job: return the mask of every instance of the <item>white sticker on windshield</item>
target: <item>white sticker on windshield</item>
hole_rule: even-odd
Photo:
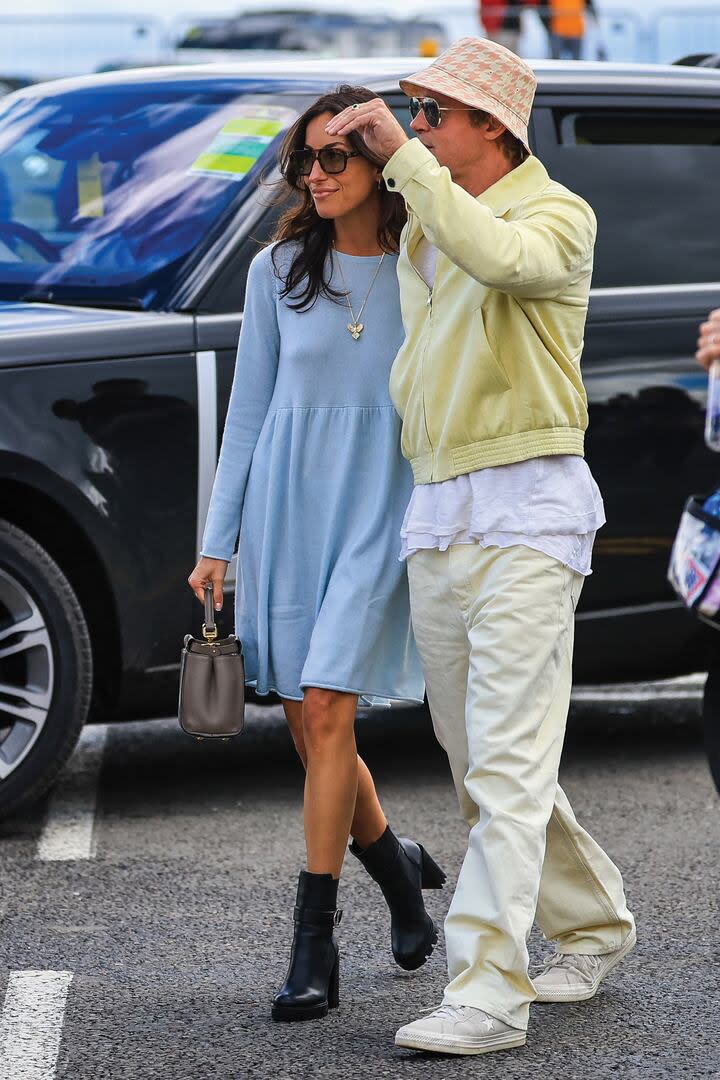
[[[249,104],[237,107],[234,117],[226,122],[213,139],[209,147],[199,155],[190,167],[190,173],[238,181],[243,180],[274,139],[297,118],[298,113],[288,107],[256,104]]]

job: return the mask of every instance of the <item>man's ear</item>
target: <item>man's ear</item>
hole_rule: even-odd
[[[490,141],[498,140],[507,130],[506,126],[501,123],[498,119],[490,115],[481,129],[485,138]]]

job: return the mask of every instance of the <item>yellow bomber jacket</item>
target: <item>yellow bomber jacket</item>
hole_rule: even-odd
[[[436,482],[484,468],[554,454],[583,454],[588,404],[579,369],[591,278],[596,222],[592,209],[583,199],[552,180],[536,157],[529,158],[476,198],[454,183],[449,173],[417,139],[411,139],[394,154],[383,171],[387,186],[403,195],[409,212],[398,263],[405,341],[391,367],[390,395],[402,419],[402,451],[412,464],[415,483]],[[412,263],[414,249],[423,234],[439,251],[432,294]]]

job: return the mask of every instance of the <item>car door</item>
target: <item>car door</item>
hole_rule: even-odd
[[[663,95],[541,96],[534,116],[538,151],[552,177],[585,197],[597,213],[598,229],[594,278],[582,365],[591,410],[586,456],[602,491],[608,520],[596,539],[593,575],[586,581],[578,619],[577,676],[604,679],[672,674],[693,665],[695,624],[681,611],[665,579],[668,556],[682,506],[690,492],[712,490],[720,481],[720,460],[704,447],[703,430],[706,378],[693,359],[698,325],[712,307],[720,306],[720,235],[716,185],[709,180],[720,173],[720,116],[717,99]]]
[[[198,465],[196,550],[199,554],[234,376],[237,347],[242,322],[247,276],[250,264],[256,253],[271,240],[282,206],[258,195],[250,200],[233,227],[237,239],[223,251],[219,264],[208,268],[205,282],[196,295],[196,356],[198,427]],[[233,593],[236,579],[236,559],[232,559],[225,579],[226,593]]]

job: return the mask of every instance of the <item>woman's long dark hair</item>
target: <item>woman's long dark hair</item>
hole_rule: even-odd
[[[374,99],[377,95],[363,87],[340,85],[335,91],[322,96],[302,114],[288,132],[280,148],[278,160],[285,182],[299,198],[282,214],[272,239],[277,242],[272,254],[275,273],[283,284],[281,295],[285,297],[293,293],[291,308],[301,311],[311,308],[320,294],[338,302],[346,295],[333,289],[326,277],[327,257],[332,248],[334,225],[332,219],[323,219],[318,214],[308,187],[293,175],[290,160],[291,152],[305,147],[307,125],[312,119],[325,113],[339,114],[346,107]],[[381,251],[392,253],[399,251],[399,237],[406,218],[405,202],[400,195],[388,191],[383,182],[379,188],[380,210],[377,238]],[[380,169],[386,163],[370,150],[357,132],[350,132],[347,138],[353,149]],[[299,244],[288,269],[281,270],[275,254],[287,244]]]

